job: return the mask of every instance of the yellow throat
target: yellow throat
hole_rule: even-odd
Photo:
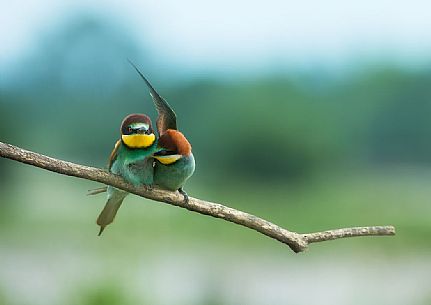
[[[132,148],[145,148],[150,146],[154,143],[155,139],[155,135],[153,134],[148,135],[144,134],[133,134],[131,135],[122,135],[122,140],[127,147]]]
[[[172,155],[158,156],[154,156],[154,158],[158,160],[160,162],[165,165],[168,165],[173,163],[180,159],[182,156],[177,154],[176,155]]]

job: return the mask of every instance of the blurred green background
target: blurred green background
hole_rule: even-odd
[[[320,42],[332,35],[349,46],[354,39],[339,32],[311,32],[318,24],[295,28],[295,20],[281,19],[280,24],[268,22],[273,14],[282,18],[290,5],[300,11],[292,2],[280,3],[280,13],[250,4],[247,9],[235,5],[227,16],[216,15],[220,12],[192,1],[193,9],[159,4],[153,12],[147,4],[124,3],[138,12],[119,10],[110,1],[111,13],[83,5],[73,13],[49,1],[40,1],[44,5],[27,16],[44,16],[45,8],[57,17],[42,21],[30,18],[21,22],[30,28],[37,23],[30,43],[19,27],[3,29],[4,48],[0,55],[0,140],[58,158],[103,168],[118,136],[123,116],[133,112],[143,112],[157,118],[145,85],[127,62],[127,57],[134,61],[176,111],[180,129],[192,143],[198,169],[185,188],[191,196],[218,202],[255,214],[294,231],[305,232],[350,226],[391,224],[397,227],[397,237],[348,239],[312,245],[307,253],[295,255],[285,246],[252,231],[232,224],[133,196],[127,198],[114,224],[99,238],[95,219],[105,203],[105,196],[86,197],[86,190],[98,187],[96,183],[58,175],[0,158],[0,305],[51,304],[113,305],[144,304],[431,304],[431,204],[431,65],[426,53],[431,38],[422,31],[425,23],[411,24],[403,7],[390,9],[392,20],[407,31],[393,37],[413,37],[422,42],[400,40],[399,44],[379,30],[379,23],[371,23],[358,38],[359,52],[337,51],[337,43],[325,49]],[[269,33],[279,33],[277,26],[286,25],[298,40],[270,36],[265,61],[261,57],[261,25],[267,23]],[[214,29],[200,36],[168,37],[166,32],[185,24],[191,28]],[[332,20],[346,21],[341,14],[325,11],[322,20],[310,18],[324,27]],[[278,54],[298,45],[313,50],[313,38],[317,44],[313,54]],[[224,27],[251,35],[242,47]],[[368,1],[351,15],[373,20]],[[4,28],[16,16],[25,17],[13,6],[5,14]],[[203,16],[199,24],[187,24],[185,10]],[[212,16],[226,25],[219,28],[204,16]],[[150,33],[144,29],[160,29],[162,38]],[[138,28],[135,14],[146,16]],[[214,49],[214,37],[221,39],[219,49]],[[254,25],[249,19],[254,14],[261,16]],[[190,43],[200,47],[185,49],[178,47]],[[327,4],[329,9],[341,5],[336,1]],[[381,10],[376,20],[387,20]],[[374,44],[376,35],[385,47]]]

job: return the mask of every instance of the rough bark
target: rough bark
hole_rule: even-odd
[[[300,252],[305,251],[310,243],[320,242],[330,240],[349,237],[364,236],[380,236],[395,235],[395,228],[390,226],[357,227],[331,230],[327,231],[303,234],[287,230],[270,222],[258,217],[226,206],[221,204],[190,197],[188,203],[185,203],[182,195],[177,192],[172,192],[156,188],[149,190],[142,187],[136,187],[128,183],[120,177],[100,169],[81,165],[56,159],[20,148],[12,145],[0,142],[0,156],[61,174],[99,182],[104,184],[113,186],[139,196],[187,209],[191,211],[218,218],[244,226],[257,231],[267,236],[275,239],[287,245],[295,252]]]

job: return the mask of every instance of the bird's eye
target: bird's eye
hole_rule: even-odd
[[[133,129],[129,126],[127,129],[128,134],[129,133],[132,133]]]

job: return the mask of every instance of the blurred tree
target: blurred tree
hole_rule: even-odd
[[[40,40],[39,48],[27,59],[19,75],[19,85],[25,86],[32,90],[39,89],[43,91],[58,92],[75,94],[79,92],[81,96],[95,93],[100,94],[104,93],[108,95],[123,85],[128,80],[131,73],[129,66],[125,63],[128,57],[141,59],[145,54],[135,43],[133,38],[119,25],[105,19],[101,19],[94,16],[85,16],[79,15],[55,27],[54,31],[48,32]],[[60,98],[57,102],[62,102]]]
[[[6,141],[14,135],[8,135],[8,133],[14,133],[14,130],[7,127],[10,123],[10,117],[8,114],[8,110],[6,102],[5,104],[6,97],[2,94],[0,94],[0,141]],[[0,157],[0,189],[6,187],[10,178],[9,179],[6,177],[10,177],[10,167],[8,161]]]
[[[169,82],[153,82],[162,96],[166,97],[177,113],[180,128],[191,141],[199,165],[197,170],[212,174],[214,168],[232,177],[247,177],[258,179],[295,181],[324,169],[340,167],[349,162],[365,162],[370,154],[375,162],[386,160],[431,161],[431,155],[429,115],[431,95],[429,88],[430,74],[386,68],[379,71],[366,71],[361,75],[345,79],[325,82],[317,76],[311,80],[280,77],[265,77],[252,80],[226,81],[210,77],[192,82],[187,81],[169,89]],[[126,60],[127,56],[145,62],[145,74],[153,75],[149,58],[136,47],[134,40],[119,26],[105,20],[90,16],[79,16],[60,25],[41,40],[40,48],[24,64],[15,86],[8,89],[10,102],[1,106],[14,116],[14,127],[7,134],[13,137],[15,144],[74,161],[87,162],[102,168],[118,136],[118,127],[123,117],[131,112],[147,112],[155,119],[155,111],[146,88]],[[3,112],[0,127],[7,126],[7,115]]]
[[[310,135],[310,124],[319,124],[319,120],[311,110],[312,106],[305,98],[304,93],[290,81],[286,79],[262,79],[247,83],[237,83],[225,84],[215,81],[200,81],[170,94],[173,98],[169,101],[178,113],[180,128],[186,133],[192,142],[198,158],[204,156],[199,162],[200,167],[206,163],[217,164],[217,168],[225,174],[232,176],[246,176],[252,179],[270,181],[283,179],[292,181],[308,175],[315,164],[314,158],[321,159],[325,158],[322,147],[320,155],[314,153],[311,146],[320,145],[314,141],[318,138],[315,133]],[[319,127],[319,132],[326,133],[323,129]]]
[[[146,57],[146,53],[136,46],[134,39],[120,26],[108,20],[90,16],[77,16],[56,27],[53,31],[47,33],[40,41],[39,48],[28,57],[15,77],[10,89],[15,95],[16,103],[8,105],[13,113],[19,114],[16,119],[17,125],[16,133],[26,133],[25,127],[29,124],[33,125],[31,137],[27,134],[26,144],[32,143],[35,150],[43,148],[45,153],[51,153],[68,157],[73,156],[74,160],[99,161],[96,165],[103,166],[107,161],[99,156],[108,156],[118,136],[118,127],[123,116],[135,110],[130,105],[143,102],[144,91],[130,90],[130,79],[137,79],[136,74],[127,62],[127,58],[141,59]],[[20,96],[19,102],[16,96]]]
[[[376,113],[373,123],[370,127],[369,133],[370,143],[370,151],[373,160],[381,162],[399,162],[416,163],[431,162],[431,143],[430,139],[431,133],[431,92],[430,88],[431,80],[431,74],[429,72],[413,76],[411,75],[405,75],[402,85],[396,86],[394,81],[391,90],[393,97],[390,103],[385,103]]]

